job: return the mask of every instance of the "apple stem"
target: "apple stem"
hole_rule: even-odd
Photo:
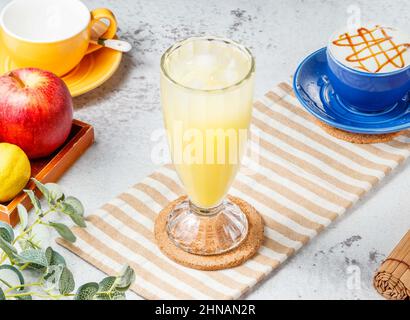
[[[19,84],[21,88],[25,88],[26,86],[24,82],[15,74],[12,71],[11,73],[10,71],[9,76]]]

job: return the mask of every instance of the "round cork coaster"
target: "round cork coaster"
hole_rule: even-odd
[[[175,206],[186,199],[186,196],[182,196],[171,203],[161,211],[157,217],[154,230],[155,238],[160,249],[164,254],[177,263],[187,267],[201,270],[210,271],[225,269],[234,267],[242,264],[256,254],[262,244],[264,237],[264,224],[261,216],[250,204],[238,198],[231,196],[227,196],[230,200],[240,207],[247,217],[248,221],[248,235],[238,247],[225,253],[218,255],[211,255],[205,256],[195,255],[184,251],[176,246],[169,238],[167,234],[166,227],[167,218],[169,214]]]
[[[392,133],[380,134],[368,134],[354,133],[342,130],[331,126],[316,119],[315,120],[316,123],[329,134],[339,139],[349,142],[359,144],[366,144],[381,143],[390,141],[404,132],[402,131]]]

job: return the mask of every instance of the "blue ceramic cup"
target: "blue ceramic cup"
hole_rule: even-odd
[[[379,112],[388,109],[404,98],[410,90],[410,66],[404,68],[393,72],[379,73],[370,73],[357,70],[344,65],[334,57],[328,47],[327,51],[328,73],[329,79],[336,94],[346,103],[362,112]]]

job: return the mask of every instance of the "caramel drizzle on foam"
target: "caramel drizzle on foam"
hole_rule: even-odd
[[[357,34],[351,35],[348,33],[343,34],[336,40],[332,42],[334,45],[344,47],[350,47],[353,52],[352,54],[346,57],[346,61],[351,62],[356,62],[360,65],[356,67],[367,72],[379,73],[386,65],[392,65],[399,69],[404,68],[405,64],[403,53],[407,51],[410,46],[410,43],[397,44],[393,41],[392,37],[388,35],[385,28],[378,26],[374,26],[376,27],[370,30],[362,27],[357,30]],[[373,71],[366,67],[365,62],[372,59],[376,61],[377,69]],[[386,58],[386,61],[382,63],[379,59],[380,54]],[[375,33],[380,29],[381,35],[377,38]],[[382,46],[383,43],[387,43],[389,47],[385,49]],[[377,47],[381,51],[374,52]],[[368,50],[368,54],[361,55]],[[354,39],[359,39],[358,42],[354,42]],[[388,54],[393,51],[392,55]]]

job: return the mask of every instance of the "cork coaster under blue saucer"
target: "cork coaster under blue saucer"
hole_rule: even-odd
[[[320,121],[321,125],[327,132],[347,141],[362,143],[367,143],[384,142],[390,140],[399,135],[401,131],[410,128],[410,101],[409,94],[406,94],[400,101],[380,112],[363,112],[353,106],[346,103],[335,93],[329,80],[326,52],[326,48],[322,48],[308,56],[300,65],[297,70],[294,77],[294,87],[295,95],[307,111],[311,113],[316,119]],[[354,139],[357,141],[350,141]]]

